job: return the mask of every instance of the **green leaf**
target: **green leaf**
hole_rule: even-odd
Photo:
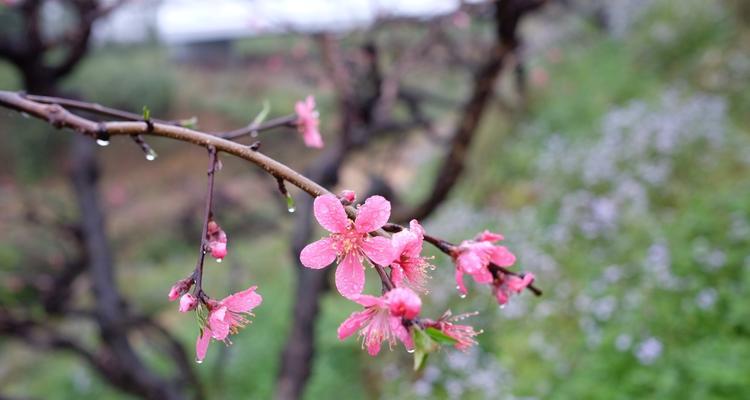
[[[268,115],[270,111],[270,104],[268,100],[263,100],[263,107],[259,114],[257,114],[253,121],[252,120],[251,126],[256,126],[263,122]]]
[[[412,327],[411,330],[415,347],[414,356],[414,370],[417,371],[424,367],[429,353],[433,352],[440,347],[438,343],[431,339],[425,331],[417,327]]]
[[[199,119],[195,116],[192,117],[187,119],[183,119],[179,121],[180,126],[191,129],[195,129],[197,126],[198,120]]]
[[[449,336],[443,332],[433,327],[428,327],[425,331],[427,335],[438,343],[443,344],[448,344],[452,345],[457,343],[457,340]]]
[[[143,115],[143,119],[147,121],[150,120],[150,109],[145,105],[144,104],[142,111]]]

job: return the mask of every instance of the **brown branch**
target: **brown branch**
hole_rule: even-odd
[[[153,130],[148,130],[148,124],[144,122],[123,121],[109,122],[101,122],[93,121],[71,113],[61,106],[56,104],[49,105],[32,101],[15,92],[0,91],[0,106],[24,112],[34,117],[47,121],[54,126],[60,128],[68,128],[85,135],[96,137],[101,131],[111,136],[139,134],[164,137],[206,147],[212,146],[217,150],[244,159],[253,163],[274,176],[282,178],[314,197],[324,194],[329,193],[326,189],[283,164],[265,155],[258,151],[254,151],[241,144],[203,132],[183,127],[153,122]]]
[[[454,129],[454,133],[443,163],[434,180],[431,192],[421,203],[412,208],[402,208],[395,211],[394,219],[400,222],[407,221],[412,218],[422,219],[439,206],[447,197],[463,172],[468,155],[471,143],[476,134],[486,110],[492,98],[495,84],[501,72],[507,56],[513,53],[518,44],[516,29],[521,18],[527,13],[542,5],[545,0],[506,0],[496,2],[495,16],[496,34],[496,41],[490,52],[489,57],[474,76],[472,93],[465,105]]]
[[[56,104],[67,108],[91,113],[108,117],[131,121],[143,121],[143,115],[103,106],[97,103],[88,102],[58,97],[38,95],[24,94],[23,97],[36,102],[46,104]],[[174,121],[155,119],[151,119],[152,122],[171,125],[182,126],[186,125],[178,121]]]

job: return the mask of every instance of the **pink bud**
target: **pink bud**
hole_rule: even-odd
[[[402,316],[408,319],[413,319],[420,313],[421,307],[421,300],[416,293],[407,288],[402,287],[400,288],[395,288],[385,294],[385,299],[393,316]]]
[[[213,242],[209,244],[211,251],[211,255],[218,260],[220,260],[224,258],[227,254],[227,246],[225,242]]]
[[[340,192],[339,197],[340,198],[351,205],[356,199],[356,193],[352,190],[344,190]]]
[[[213,219],[208,222],[207,231],[208,248],[211,252],[211,256],[217,259],[217,261],[221,261],[227,254],[227,235]]]
[[[183,295],[180,299],[179,311],[184,313],[193,310],[197,307],[198,301],[196,297],[188,293]]]
[[[190,277],[185,279],[178,281],[172,286],[169,292],[168,297],[170,301],[174,301],[178,299],[182,295],[189,291],[193,284],[193,279]]]
[[[484,241],[493,242],[500,241],[504,239],[503,235],[489,231],[490,230],[484,230],[486,231],[480,233],[475,240],[480,241]]]

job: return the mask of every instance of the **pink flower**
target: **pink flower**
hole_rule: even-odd
[[[314,148],[321,148],[324,146],[321,135],[318,129],[319,123],[319,115],[315,108],[315,101],[313,96],[308,96],[305,100],[296,102],[295,107],[295,111],[298,117],[297,122],[298,131],[301,133],[306,146]]]
[[[461,325],[453,323],[477,314],[464,314],[451,317],[451,312],[447,311],[438,321],[434,322],[427,320],[423,321],[426,327],[432,327],[441,331],[448,336],[456,340],[454,347],[460,350],[465,350],[477,343],[474,337],[481,333],[474,330],[474,328],[468,325]]]
[[[493,283],[493,292],[499,304],[504,306],[508,302],[510,295],[514,293],[519,294],[534,281],[534,275],[531,273],[525,273],[520,277],[507,274],[501,274],[501,277]]]
[[[189,277],[182,280],[176,282],[170,289],[168,296],[169,300],[173,301],[177,300],[181,296],[189,291],[192,286],[194,282],[192,277]]]
[[[249,321],[243,314],[252,316],[251,310],[261,304],[262,298],[259,294],[255,292],[257,286],[253,286],[243,291],[233,294],[218,302],[214,302],[209,305],[210,310],[207,319],[206,325],[202,327],[201,333],[198,338],[196,344],[196,353],[197,359],[200,363],[205,357],[211,338],[229,343],[227,337],[231,334],[235,334],[243,327],[247,325]]]
[[[392,272],[391,275],[392,279],[397,286],[405,285],[417,291],[423,291],[427,274],[427,269],[431,266],[421,254],[423,246],[424,230],[417,220],[410,221],[410,229],[401,231],[396,233],[392,236],[392,243],[394,250],[395,259],[391,265]]]
[[[198,301],[196,297],[191,294],[187,293],[180,298],[179,311],[184,313],[190,311],[194,310],[198,305]]]
[[[220,263],[227,254],[227,235],[214,220],[210,220],[207,227],[207,233],[208,247],[212,256]]]
[[[398,288],[390,291],[380,298],[368,295],[358,295],[351,299],[365,307],[364,311],[352,313],[338,328],[338,340],[343,340],[359,330],[359,335],[363,337],[362,345],[372,357],[379,353],[383,341],[388,342],[390,348],[400,340],[408,350],[415,348],[412,338],[404,323],[403,318],[412,319],[418,315],[421,307],[421,301],[415,293],[405,288]]]
[[[314,202],[314,214],[320,225],[332,233],[329,236],[305,246],[300,255],[300,261],[306,268],[320,269],[329,265],[335,260],[339,260],[335,275],[336,287],[343,296],[348,297],[361,294],[365,283],[365,270],[362,262],[365,257],[377,265],[388,266],[393,259],[393,251],[390,239],[382,237],[370,237],[369,233],[378,230],[387,222],[390,215],[390,202],[380,196],[372,196],[361,205],[356,219],[352,222],[347,216],[344,208],[336,196],[328,194],[317,197]]]
[[[494,245],[493,243],[503,239],[502,235],[487,231],[483,231],[473,240],[463,241],[457,248],[453,256],[456,264],[456,280],[458,290],[463,294],[468,293],[462,280],[465,273],[471,275],[477,283],[487,284],[492,283],[494,278],[492,273],[489,268],[491,263],[501,267],[509,267],[515,263],[515,257],[506,247]]]

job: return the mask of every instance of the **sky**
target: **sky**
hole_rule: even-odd
[[[367,24],[379,15],[408,16],[426,16],[448,13],[456,9],[460,0],[210,0],[166,0],[159,7],[156,14],[156,24],[159,37],[167,43],[175,43],[206,40],[213,40],[247,36],[255,32],[271,32],[291,29],[304,31],[327,30],[339,30]]]

